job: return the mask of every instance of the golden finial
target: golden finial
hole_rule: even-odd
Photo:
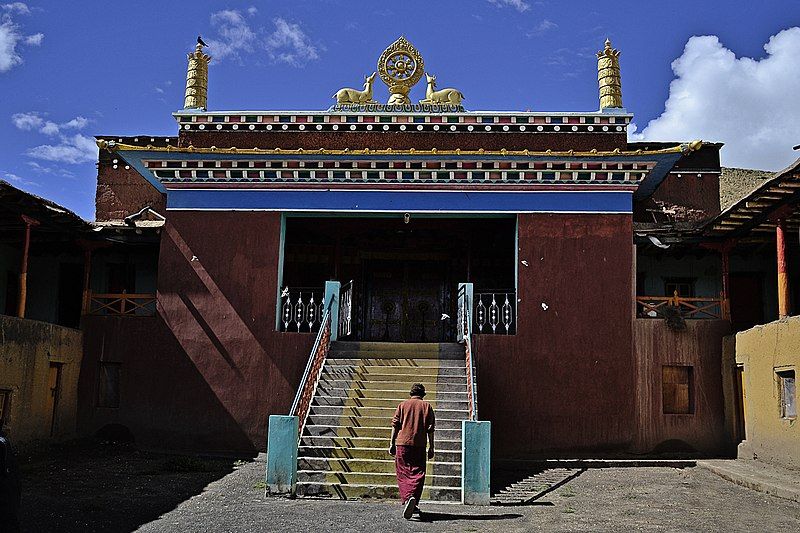
[[[197,44],[193,53],[188,54],[188,63],[186,87],[184,105],[184,109],[201,109],[205,111],[207,107],[208,67],[211,57],[203,52],[203,47],[206,46],[202,39],[198,36]]]
[[[598,63],[598,74],[600,105],[601,110],[608,108],[623,108],[621,86],[621,78],[619,62],[620,51],[612,48],[610,40],[606,39],[604,49],[597,53]]]

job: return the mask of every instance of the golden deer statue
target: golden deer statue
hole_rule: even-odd
[[[420,104],[437,104],[460,105],[465,96],[458,90],[453,88],[447,88],[436,91],[436,76],[432,76],[426,73],[427,82],[426,97],[424,100],[420,100]]]
[[[357,104],[378,103],[373,98],[373,84],[376,73],[374,71],[373,74],[365,77],[364,90],[360,91],[352,88],[343,88],[336,92],[333,96],[336,100],[338,104]]]

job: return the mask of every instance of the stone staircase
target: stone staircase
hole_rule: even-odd
[[[392,417],[398,404],[408,398],[411,385],[416,382],[424,383],[427,393],[425,399],[431,403],[436,413],[436,456],[428,465],[423,499],[438,501],[461,501],[461,421],[468,418],[467,391],[464,348],[460,344],[348,342],[332,343],[301,439],[298,457],[297,495],[336,497],[343,499],[366,498],[398,498],[393,457],[388,454]]]

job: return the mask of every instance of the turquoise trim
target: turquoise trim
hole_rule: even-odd
[[[266,474],[266,489],[268,494],[295,494],[297,479],[298,443],[299,420],[297,416],[277,415],[270,415],[268,427]]]
[[[462,503],[469,505],[490,505],[490,500],[491,448],[491,421],[473,421],[463,420],[462,425]]]
[[[286,232],[286,214],[281,213],[280,226],[279,248],[278,255],[278,269],[276,295],[276,313],[275,330],[280,332],[281,318],[281,293],[283,285],[284,263]]]
[[[338,281],[325,281],[325,288],[324,299],[323,301],[326,306],[330,303],[331,328],[330,342],[338,340],[339,307],[341,283]]]

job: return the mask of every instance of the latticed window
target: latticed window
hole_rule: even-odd
[[[120,404],[120,372],[121,364],[117,363],[101,362],[100,367],[98,389],[98,407],[118,408]]]
[[[780,393],[781,411],[781,418],[792,419],[796,418],[796,393],[795,370],[776,371],[778,379]]]
[[[694,409],[693,386],[693,367],[689,366],[669,365],[662,366],[662,405],[664,414],[692,414]]]

